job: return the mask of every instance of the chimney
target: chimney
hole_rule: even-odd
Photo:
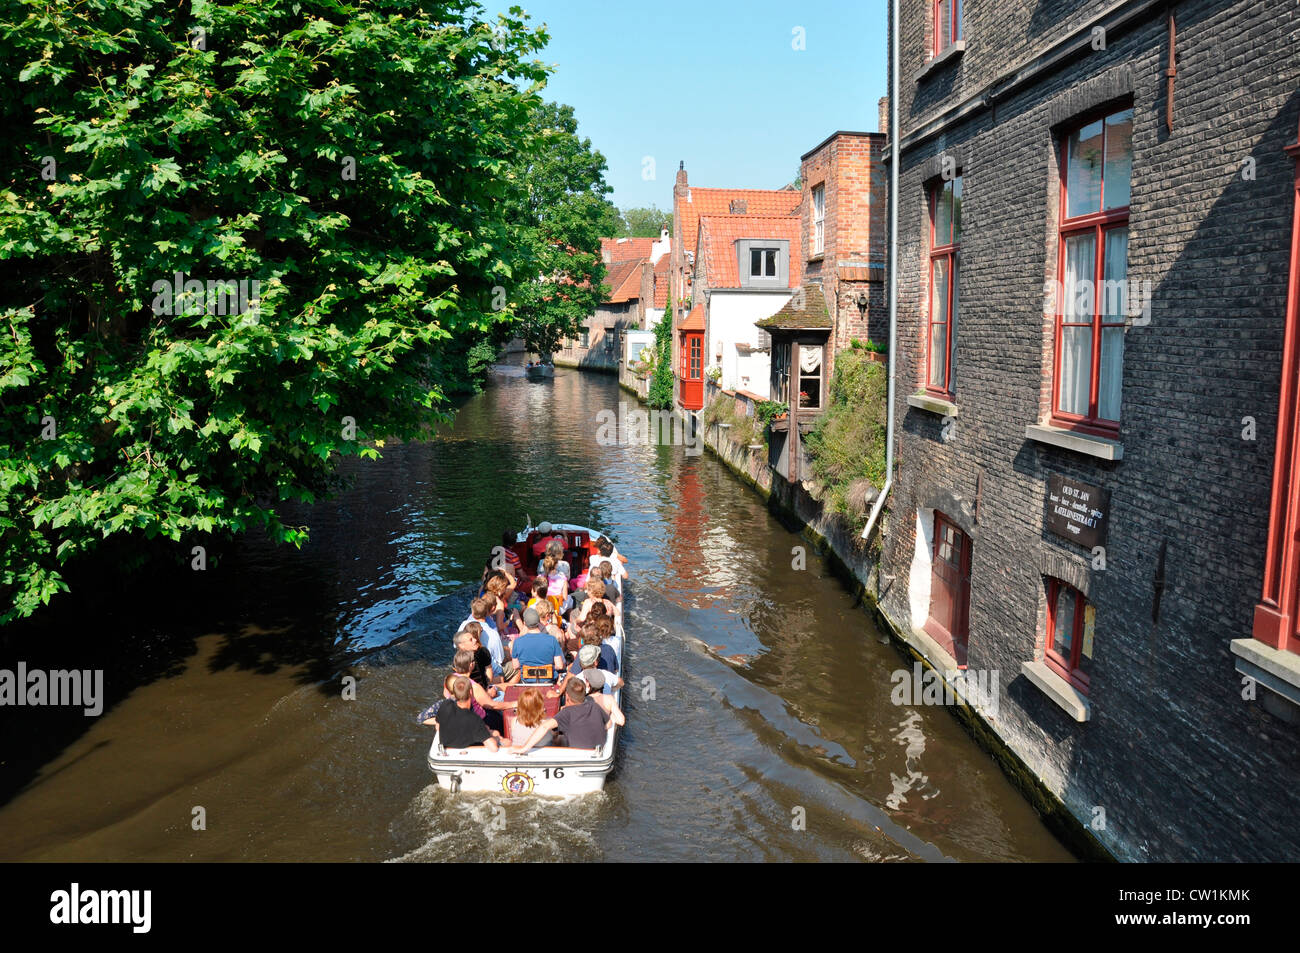
[[[687,186],[687,175],[684,169],[684,159],[679,162],[679,169],[676,175],[675,185]]]
[[[744,215],[747,211],[747,201],[745,200],[736,199],[731,201],[729,205],[729,210],[731,214]]]
[[[878,104],[878,131],[887,135],[889,131],[889,101],[888,97],[880,97]]]

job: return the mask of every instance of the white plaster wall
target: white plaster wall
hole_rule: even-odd
[[[662,308],[646,308],[646,329],[653,329],[659,322],[662,318],[666,309]]]
[[[790,294],[757,293],[738,291],[714,291],[709,298],[706,350],[706,365],[720,364],[723,374],[720,385],[727,390],[745,389],[766,398],[769,390],[770,356],[767,352],[740,354],[735,345],[739,343],[759,344],[760,331],[753,323],[774,314],[790,299]],[[742,382],[743,376],[748,376],[748,382]]]
[[[671,252],[671,245],[672,241],[671,237],[665,236],[661,236],[661,238],[653,243],[650,258],[652,264],[657,263],[662,256]]]
[[[928,618],[931,594],[934,517],[934,509],[917,508],[916,547],[909,571],[908,588],[911,623],[914,630],[923,628]]]

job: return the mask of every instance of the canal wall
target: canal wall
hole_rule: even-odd
[[[728,439],[725,425],[704,426],[704,447],[759,494],[782,522],[806,536],[837,576],[873,618],[881,632],[886,634],[909,668],[917,662],[951,688],[957,703],[945,706],[1041,816],[1048,829],[1082,860],[1109,862],[1116,859],[1067,806],[1025,762],[998,730],[996,713],[971,696],[944,652],[924,631],[912,627],[910,618],[897,618],[887,598],[897,579],[880,573],[880,541],[893,531],[893,518],[887,505],[882,511],[879,528],[870,541],[861,541],[859,532],[841,514],[831,513],[802,486],[774,476],[767,460],[766,445],[760,451]],[[644,401],[644,395],[631,379],[619,381],[622,388]],[[694,425],[694,415],[674,406],[674,413],[687,426]]]

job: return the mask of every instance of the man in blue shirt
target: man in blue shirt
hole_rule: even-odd
[[[522,631],[515,639],[512,645],[512,656],[520,667],[552,665],[556,677],[562,673],[564,662],[562,649],[558,641],[552,636],[539,630],[541,622],[539,614],[535,608],[524,609],[521,617]]]

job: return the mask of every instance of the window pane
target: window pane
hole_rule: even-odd
[[[1077,670],[1085,675],[1090,675],[1094,650],[1095,626],[1095,607],[1084,602],[1083,607],[1084,618],[1083,619],[1081,644]]]
[[[1132,132],[1133,110],[1129,109],[1106,118],[1105,147],[1104,190],[1105,208],[1110,209],[1126,206],[1130,203],[1130,188],[1132,161]]]
[[[952,240],[952,199],[951,182],[946,182],[936,190],[935,203],[935,216],[934,243],[936,247],[949,245]]]
[[[1063,321],[1067,323],[1080,322],[1091,323],[1095,310],[1094,288],[1096,240],[1092,231],[1084,234],[1067,237],[1065,241],[1065,254],[1062,309]]]
[[[1104,241],[1105,260],[1103,266],[1104,287],[1099,298],[1099,309],[1104,321],[1118,322],[1124,321],[1128,312],[1127,254],[1128,238],[1128,230],[1125,226],[1111,229],[1105,232]]]
[[[938,0],[936,13],[938,42],[936,48],[936,52],[943,51],[949,44],[949,40],[951,27],[949,15],[949,0]]]
[[[820,377],[809,378],[801,376],[800,385],[799,407],[804,408],[815,408],[820,407]]]
[[[1099,375],[1098,416],[1107,420],[1118,422],[1120,409],[1124,339],[1125,328],[1120,326],[1102,328],[1101,350]]]
[[[946,390],[947,386],[944,358],[947,345],[947,324],[935,324],[931,326],[930,339],[930,370],[928,383],[930,387]]]
[[[952,283],[951,310],[949,318],[949,346],[951,353],[949,364],[949,381],[946,389],[953,390],[955,385],[956,361],[956,344],[958,329],[959,303],[960,267],[958,259],[954,256],[952,263]]]
[[[959,243],[961,239],[961,214],[962,192],[962,179],[959,174],[953,181],[952,186],[953,193],[952,198],[952,243]]]
[[[1064,585],[1058,585],[1054,622],[1054,639],[1053,650],[1067,662],[1071,662],[1072,640],[1074,628],[1075,600],[1075,591]]]
[[[766,268],[765,275],[768,277],[775,277],[777,273],[776,261],[777,257],[777,253],[775,249],[765,250],[766,262]]]
[[[1089,392],[1091,380],[1092,328],[1088,326],[1067,326],[1062,328],[1062,353],[1060,359],[1059,409],[1062,412],[1087,416],[1089,407]]]
[[[1067,218],[1099,211],[1100,207],[1102,168],[1103,124],[1100,120],[1086,126],[1069,136],[1067,148]]]
[[[751,249],[751,276],[761,276],[761,260],[762,254],[760,249]]]

